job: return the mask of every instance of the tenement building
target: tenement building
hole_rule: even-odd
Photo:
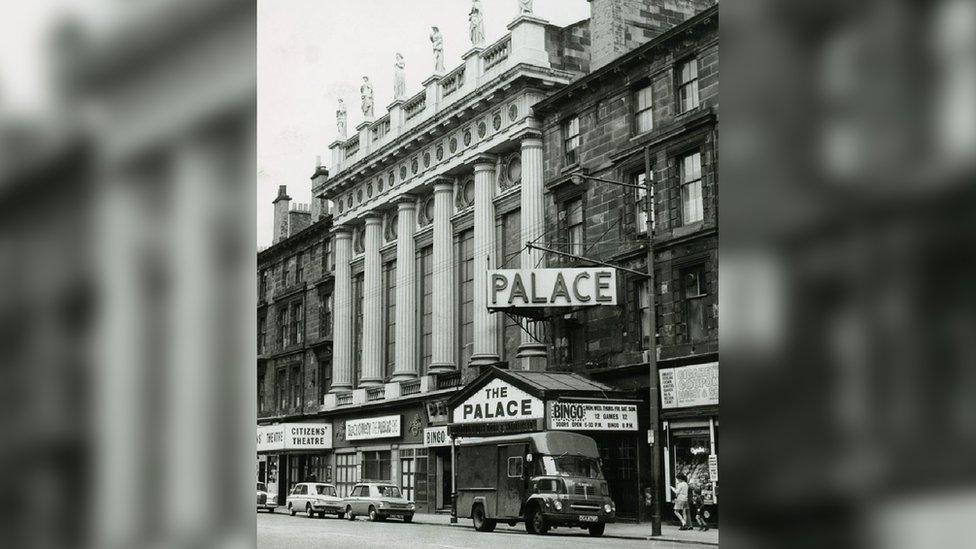
[[[292,204],[285,185],[281,185],[273,203],[273,244],[258,253],[257,349],[258,481],[266,483],[270,493],[283,502],[291,484],[312,478],[327,478],[331,443],[331,426],[315,422],[323,397],[330,387],[332,343],[333,269],[331,232],[332,220],[327,203],[315,198],[311,204]],[[325,169],[316,172],[315,177],[326,177]]]
[[[663,478],[655,479],[659,485],[670,486],[679,472],[701,487],[713,519],[717,510],[718,395],[718,208],[718,7],[713,7],[595,70],[536,104],[533,111],[542,124],[544,144],[545,219],[552,221],[546,231],[548,265],[591,265],[603,262],[631,270],[619,272],[620,307],[591,307],[552,319],[550,326],[550,369],[578,372],[592,379],[639,395],[642,434],[652,405],[660,404],[661,440],[654,448],[663,453]],[[644,499],[644,490],[652,485],[648,437],[618,433],[604,435],[605,471],[619,507],[627,507],[627,500]],[[650,403],[648,364],[655,364],[661,402]],[[665,510],[670,511],[671,492],[658,492]],[[652,268],[654,277],[642,275]]]
[[[259,449],[292,457],[316,442],[317,469],[304,471],[300,457],[284,482],[291,484],[310,477],[335,483],[341,496],[363,479],[392,481],[424,512],[450,508],[454,486],[452,438],[549,429],[580,431],[597,439],[619,516],[638,520],[644,511],[642,490],[647,486],[647,384],[648,369],[640,333],[641,318],[634,281],[613,264],[639,271],[650,246],[650,233],[636,233],[633,217],[637,199],[620,189],[586,181],[579,185],[565,181],[569,173],[616,175],[608,166],[650,141],[667,157],[691,116],[673,116],[670,103],[654,105],[660,121],[653,131],[630,132],[630,76],[655,77],[670,73],[674,43],[705,43],[703,31],[677,35],[668,30],[707,8],[710,2],[686,0],[591,0],[591,18],[560,28],[531,11],[531,2],[514,2],[507,34],[490,41],[484,35],[480,2],[472,8],[469,43],[458,67],[444,67],[444,40],[435,26],[431,34],[433,71],[416,94],[405,92],[403,57],[394,56],[394,95],[384,114],[376,114],[372,83],[363,76],[358,99],[337,105],[337,140],[330,145],[332,169],[317,168],[312,194],[331,205],[331,241],[331,320],[331,362],[314,363],[317,351],[280,350],[274,366],[279,373],[293,368],[284,355],[293,352],[318,373],[286,394],[321,400],[285,403],[276,421],[259,428]],[[599,102],[599,119],[580,112],[576,135],[553,139],[573,109]],[[708,222],[667,233],[671,247],[700,240]],[[549,249],[597,258],[610,267],[554,256]],[[578,158],[566,164],[552,160],[572,140]],[[617,417],[576,421],[585,410],[613,410]],[[537,405],[522,407],[501,399],[514,393]],[[575,188],[585,207],[566,211]],[[268,326],[291,314],[275,308]],[[639,59],[626,52],[647,42]],[[471,416],[460,417],[454,406],[469,407]],[[673,345],[689,349],[702,347],[697,341]],[[708,205],[704,220],[714,220],[714,207]],[[349,110],[363,113],[353,126]],[[706,186],[713,193],[714,179],[709,170]],[[298,244],[276,260],[298,252]],[[702,99],[715,91],[702,87]]]

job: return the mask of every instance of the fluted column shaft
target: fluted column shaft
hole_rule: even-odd
[[[544,192],[543,175],[543,146],[541,137],[537,135],[528,135],[521,140],[522,179],[521,184],[521,238],[523,245],[527,242],[540,243],[545,232]],[[547,350],[544,341],[544,323],[527,321],[526,327],[527,333],[523,332],[517,356],[522,370],[546,370]],[[542,267],[542,251],[526,248],[522,252],[521,263],[524,270]]]
[[[456,293],[454,271],[452,226],[451,219],[453,211],[453,182],[443,180],[434,184],[433,257],[433,294],[432,319],[433,323],[432,342],[432,355],[429,371],[433,372],[451,370],[455,368],[454,347],[456,327],[455,316],[456,301],[455,297]]]
[[[368,214],[365,219],[364,244],[363,333],[362,342],[362,377],[359,386],[375,386],[384,383],[384,366],[383,353],[385,348],[383,302],[384,294],[380,248],[382,244],[382,218],[377,214]]]
[[[352,353],[352,283],[350,263],[352,248],[352,238],[351,231],[344,227],[338,227],[334,233],[335,251],[335,279],[334,302],[333,343],[333,382],[331,392],[346,392],[352,389],[353,366]]]
[[[416,224],[416,203],[413,196],[404,195],[398,205],[397,238],[397,271],[395,343],[395,367],[392,380],[397,381],[415,378],[419,374],[417,345],[418,333],[416,328],[417,294],[416,256],[414,235]]]
[[[473,320],[474,341],[471,364],[475,366],[490,364],[499,361],[498,348],[497,322],[487,308],[487,270],[495,267],[494,253],[495,249],[495,219],[493,198],[496,175],[496,164],[494,158],[482,157],[474,165],[474,202],[473,283],[474,287]]]

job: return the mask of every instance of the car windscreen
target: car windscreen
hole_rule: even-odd
[[[258,482],[257,485],[257,490],[260,491],[267,491],[266,485],[264,483]]]
[[[562,456],[543,456],[542,462],[545,470],[545,474],[552,475],[579,477],[595,479],[603,479],[601,468],[597,459],[580,456],[572,456],[564,455]]]
[[[396,498],[400,498],[401,496],[399,489],[395,486],[389,485],[385,485],[381,486],[376,486],[376,489],[380,497]]]
[[[317,495],[336,496],[336,492],[334,487],[327,485],[317,485],[316,488]]]

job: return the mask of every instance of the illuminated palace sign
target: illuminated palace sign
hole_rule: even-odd
[[[488,271],[488,309],[547,307],[563,307],[617,305],[616,269],[610,268],[548,268],[527,270],[507,269]]]

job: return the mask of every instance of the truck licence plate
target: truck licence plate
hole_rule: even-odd
[[[582,522],[596,522],[598,521],[598,517],[593,515],[581,515],[578,519]]]

